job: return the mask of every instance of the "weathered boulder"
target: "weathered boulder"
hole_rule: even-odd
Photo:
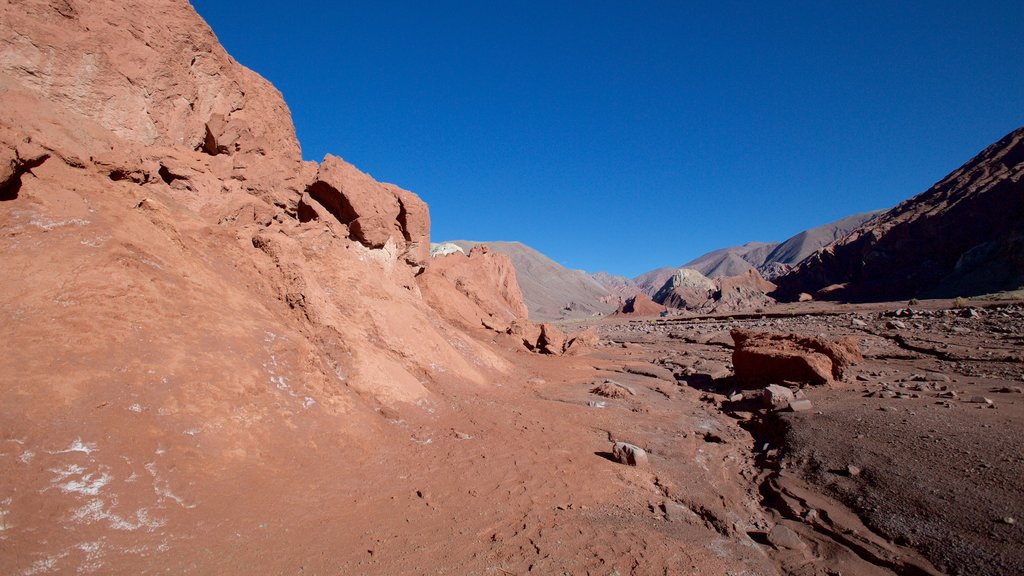
[[[775,384],[771,384],[763,389],[762,394],[762,400],[767,407],[773,410],[778,410],[786,407],[795,400],[792,390],[786,387]]]
[[[540,325],[540,335],[537,341],[537,349],[542,353],[554,355],[560,355],[564,352],[567,341],[566,334],[554,325],[545,323]]]
[[[569,335],[568,339],[565,346],[564,354],[571,355],[578,354],[590,349],[597,347],[600,343],[600,339],[596,327],[593,326],[579,332]]]
[[[649,467],[649,460],[646,451],[635,445],[624,442],[616,442],[613,446],[612,454],[614,459],[618,462],[622,464],[639,467]]]
[[[815,384],[827,384],[842,378],[849,367],[863,360],[856,338],[848,337],[833,342],[822,338],[792,334],[778,334],[737,329],[731,332],[734,341],[733,362],[737,379],[746,384],[761,384],[771,382],[791,382]]]

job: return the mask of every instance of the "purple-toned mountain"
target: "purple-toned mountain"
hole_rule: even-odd
[[[983,151],[929,189],[871,220],[807,258],[790,273],[775,280],[779,287],[777,297],[791,299],[801,293],[810,293],[823,300],[870,301],[927,297],[967,296],[1017,289],[1024,283],[1024,128],[1018,128]]]

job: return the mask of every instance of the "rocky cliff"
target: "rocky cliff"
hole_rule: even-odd
[[[376,443],[409,435],[385,424],[410,411],[423,414],[439,401],[430,386],[438,377],[484,387],[511,367],[483,341],[502,337],[481,325],[469,326],[443,297],[428,305],[445,272],[424,272],[429,260],[429,212],[416,194],[374,180],[338,157],[303,163],[287,107],[277,89],[230,57],[187,2],[176,0],[117,1],[28,0],[0,3],[0,244],[6,280],[0,286],[0,334],[9,351],[0,359],[0,486],[0,550],[17,541],[16,554],[0,553],[0,573],[105,572],[112,566],[179,572],[196,571],[198,543],[232,550],[232,533],[254,542],[259,523],[239,489],[261,500],[258,509],[271,516],[277,494],[294,493],[295,482],[329,483],[323,461],[353,465],[372,456]],[[472,301],[480,314],[508,324],[526,314],[508,265],[489,257],[467,259],[473,281],[439,289]]]
[[[1024,127],[1005,136],[927,190],[867,222],[844,237],[811,255],[789,274],[778,279],[780,297],[792,299],[803,291],[828,299],[859,301],[973,295],[1018,288],[1024,284],[1024,135]]]

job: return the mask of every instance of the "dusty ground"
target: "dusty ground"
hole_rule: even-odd
[[[425,574],[1018,574],[1024,571],[1022,422],[1021,305],[944,313],[941,303],[929,303],[927,315],[889,317],[895,306],[807,309],[821,315],[752,319],[681,319],[601,324],[605,345],[583,356],[554,358],[521,352],[511,338],[496,340],[496,349],[522,367],[516,376],[481,387],[452,379],[431,384],[435,400],[397,410],[384,408],[362,425],[371,442],[339,434],[311,411],[278,438],[267,438],[263,452],[234,454],[223,470],[194,468],[210,450],[225,450],[226,440],[201,425],[186,431],[195,440],[188,449],[141,446],[133,454],[104,451],[111,430],[66,429],[69,445],[36,446],[5,433],[0,458],[4,472],[52,479],[36,499],[14,493],[0,508],[0,571],[6,574],[91,573]],[[867,357],[849,382],[832,388],[805,390],[815,407],[805,413],[766,414],[757,400],[731,400],[729,328],[737,326],[861,337]],[[649,451],[650,467],[634,469],[609,459],[615,440],[633,442]],[[152,484],[152,495],[141,502],[127,501],[135,482]],[[121,409],[130,420],[138,395],[93,410]],[[993,406],[968,402],[975,394],[989,398]],[[610,379],[605,395],[590,392]],[[106,504],[90,510],[98,492]],[[885,327],[898,320],[906,329]]]
[[[918,574],[930,569],[910,556],[902,560],[892,553],[901,547],[919,550],[938,570],[952,574],[1024,574],[1024,536],[1019,523],[1024,511],[1024,445],[1020,433],[1024,415],[1024,321],[1024,307],[1019,303],[985,303],[986,307],[954,308],[950,301],[933,301],[909,308],[904,304],[849,306],[810,304],[773,310],[779,317],[728,319],[703,318],[605,327],[609,336],[619,341],[638,343],[660,357],[663,365],[684,368],[687,383],[707,392],[706,400],[739,421],[757,438],[759,461],[766,471],[761,487],[764,505],[777,511],[801,536],[838,541],[871,563],[902,573]],[[735,327],[835,336],[854,335],[860,339],[866,357],[849,381],[828,389],[805,389],[814,409],[800,413],[765,414],[756,400],[728,401],[725,396],[735,390],[726,368],[730,357],[728,330]],[[782,562],[786,571],[798,571],[797,565]]]

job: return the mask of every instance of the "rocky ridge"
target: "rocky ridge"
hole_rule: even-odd
[[[800,292],[832,300],[873,301],[919,297],[950,297],[1012,290],[1024,285],[1024,184],[1024,128],[1019,128],[990,146],[929,189],[865,223],[841,239],[817,251],[788,274],[778,279],[780,298],[795,299]]]

